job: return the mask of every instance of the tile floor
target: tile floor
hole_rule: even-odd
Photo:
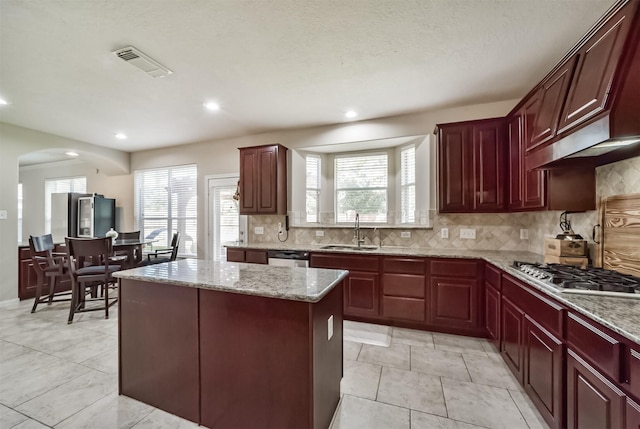
[[[408,429],[547,428],[542,419],[490,344],[479,339],[371,325],[360,325],[347,322],[347,331],[362,329],[374,333],[363,338],[351,335],[344,345],[344,376],[341,387],[342,397],[330,429]],[[31,300],[0,307],[0,429],[58,428],[62,429],[91,428],[154,428],[191,428],[197,425],[139,402],[117,394],[117,306],[113,307],[111,318],[105,321],[102,312],[79,314],[72,325],[67,325],[68,303],[40,307],[35,315],[30,313]],[[357,339],[386,345],[363,344]]]

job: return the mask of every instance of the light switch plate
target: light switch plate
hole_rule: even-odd
[[[527,240],[528,238],[528,229],[520,229],[520,239],[523,240]]]
[[[411,232],[409,231],[402,231],[401,234],[401,238],[410,238],[411,236]]]
[[[465,239],[476,239],[476,230],[472,228],[461,228],[460,231],[460,238]]]
[[[0,220],[6,220],[7,218],[7,211],[5,210],[0,210]]]
[[[442,239],[448,239],[449,237],[449,229],[447,228],[441,228],[441,230],[440,234]]]
[[[264,227],[256,227],[254,228],[254,232],[257,236],[258,235],[264,234]]]
[[[331,315],[328,319],[328,340],[331,340],[334,331],[333,326],[333,315]]]
[[[315,232],[315,236],[318,237],[323,237],[324,235],[324,231],[320,230],[316,230]]]

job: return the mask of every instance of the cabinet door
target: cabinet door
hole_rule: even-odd
[[[485,325],[489,338],[498,349],[500,344],[500,293],[492,287],[486,281],[485,286]]]
[[[471,170],[471,127],[464,125],[449,126],[441,128],[439,132],[439,178],[438,182],[439,190],[439,211],[444,213],[449,212],[468,212],[472,208],[470,191],[472,171]]]
[[[482,212],[503,211],[505,206],[505,190],[504,186],[505,178],[505,165],[506,159],[504,130],[505,122],[501,119],[474,126],[472,138],[473,176],[473,210]]]
[[[348,278],[345,284],[344,295],[344,314],[356,316],[370,316],[377,317],[379,314],[379,275],[375,273],[368,273],[364,272],[350,271]]]
[[[268,264],[268,252],[263,250],[246,250],[245,255],[245,259],[247,263],[264,264]]]
[[[524,312],[509,300],[503,296],[501,301],[502,323],[502,337],[501,352],[506,363],[522,384],[523,377],[523,330]]]
[[[20,300],[34,298],[35,296],[37,284],[37,275],[31,259],[25,259],[20,261],[19,262],[19,287],[18,294]],[[48,294],[48,285],[46,291]]]
[[[576,125],[583,122],[604,110],[606,106],[613,79],[633,17],[634,2],[628,2],[626,6],[617,13],[599,30],[592,37],[577,53],[578,61],[559,124],[559,132],[563,132]]]
[[[226,254],[228,263],[229,262],[245,262],[245,252],[244,250],[234,249],[227,249]]]
[[[240,214],[253,214],[258,212],[257,199],[258,186],[257,182],[258,166],[258,154],[257,150],[253,148],[240,150]]]
[[[563,346],[561,341],[539,325],[532,319],[525,315],[524,322],[524,387],[543,417],[552,428],[561,428],[563,420],[562,386],[563,382]]]
[[[567,400],[567,429],[618,429],[623,428],[623,424],[626,401],[623,392],[596,370],[588,364],[572,350],[567,349],[567,388],[566,392]]]
[[[531,118],[530,138],[527,142],[526,149],[530,150],[548,141],[556,135],[560,114],[567,92],[577,58],[574,56],[564,64],[551,76],[546,80],[534,95],[534,99],[536,99],[537,111],[531,111],[530,115],[527,119]]]
[[[277,213],[277,146],[267,146],[258,148],[257,153],[259,167],[257,181],[258,179],[258,204],[257,211],[260,213]]]
[[[640,429],[640,405],[628,398],[627,397],[626,412],[626,422],[625,429]]]
[[[447,327],[470,328],[475,328],[478,326],[477,297],[477,280],[465,278],[433,277],[432,275],[430,282],[430,301],[431,305],[430,318],[431,324]]]
[[[517,113],[508,120],[509,157],[508,158],[508,183],[509,187],[508,198],[508,207],[512,210],[517,210],[523,208],[523,186],[522,173],[524,166],[524,155],[521,150],[523,131],[523,114]]]

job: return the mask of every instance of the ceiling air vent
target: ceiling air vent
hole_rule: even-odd
[[[130,46],[113,51],[114,54],[123,60],[147,73],[148,74],[154,77],[163,77],[173,73],[173,72],[134,47]]]

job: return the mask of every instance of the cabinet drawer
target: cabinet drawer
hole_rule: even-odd
[[[430,259],[430,274],[434,276],[465,277],[477,277],[479,270],[478,270],[480,262],[475,260],[459,259]]]
[[[245,252],[244,250],[232,249],[228,248],[226,252],[228,262],[245,262]]]
[[[29,246],[25,248],[19,248],[19,260],[31,259],[29,258],[31,258]]]
[[[611,377],[616,381],[621,381],[621,360],[622,344],[618,341],[607,334],[593,324],[575,315],[570,313],[567,319],[567,340],[569,345],[574,349],[581,352],[582,356],[591,362],[603,373]]]
[[[321,268],[338,269],[354,271],[375,272],[379,272],[379,258],[376,256],[364,256],[348,254],[312,253],[310,257],[310,266],[316,268]]]
[[[404,274],[383,274],[383,283],[382,287],[384,295],[390,295],[417,298],[425,298],[425,277],[416,275]]]
[[[246,250],[245,255],[245,262],[249,263],[262,264],[267,264],[268,260],[268,252],[261,250]]]
[[[640,398],[640,349],[636,349],[630,348],[627,352],[627,359],[629,366],[628,389],[638,398]]]
[[[502,290],[501,289],[501,270],[489,264],[485,264],[485,281],[489,283],[492,287],[498,291]]]
[[[417,321],[425,321],[425,300],[412,298],[384,296],[382,301],[383,309],[382,308],[383,317],[397,319]]]
[[[555,336],[559,338],[563,337],[563,320],[566,309],[555,302],[531,290],[522,283],[509,276],[505,275],[502,279],[502,294],[514,303],[521,308],[526,309],[526,313],[535,321],[550,331]]]
[[[424,275],[426,270],[425,259],[405,258],[383,258],[383,272],[388,273],[411,274],[420,275]]]

